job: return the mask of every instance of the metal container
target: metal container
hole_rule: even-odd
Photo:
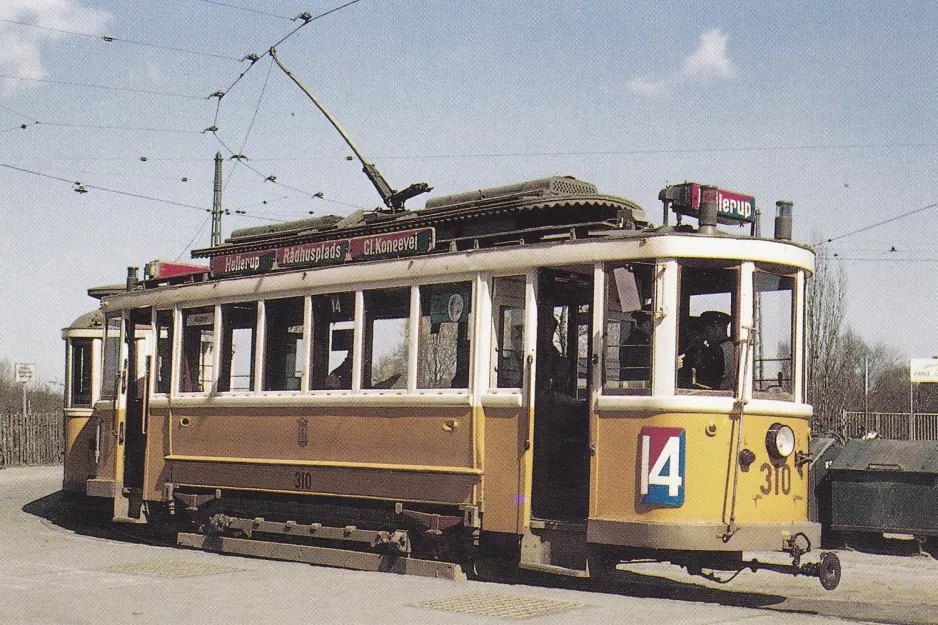
[[[938,535],[938,442],[932,441],[850,440],[829,467],[831,494],[831,529],[836,531],[910,534],[916,536]]]

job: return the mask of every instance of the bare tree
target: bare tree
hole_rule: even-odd
[[[833,265],[829,255],[823,249],[818,251],[815,272],[807,284],[806,303],[806,387],[808,400],[814,407],[814,419],[813,428],[815,432],[834,432],[845,404],[846,394],[842,384],[845,365],[842,330],[844,319],[846,288],[846,278],[841,267]]]

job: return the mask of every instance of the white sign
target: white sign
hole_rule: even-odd
[[[20,383],[32,382],[36,376],[35,364],[29,363],[17,363],[14,365],[15,369],[15,382]]]
[[[910,366],[910,378],[912,383],[938,383],[938,358],[912,358]]]

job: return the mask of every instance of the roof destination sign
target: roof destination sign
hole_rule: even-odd
[[[725,224],[753,223],[756,219],[755,198],[749,195],[692,182],[688,182],[678,185],[671,185],[662,190],[661,199],[671,199],[673,212],[698,218],[702,200],[716,201],[718,209],[718,222]],[[703,197],[706,193],[715,194],[716,197]]]
[[[435,241],[435,229],[431,227],[382,234],[293,245],[270,249],[216,256],[211,259],[211,272],[213,277],[231,277],[263,274],[274,270],[315,268],[358,261],[386,259],[426,254],[433,248]]]

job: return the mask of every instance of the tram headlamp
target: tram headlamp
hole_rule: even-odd
[[[786,458],[794,452],[795,446],[795,436],[791,427],[778,423],[776,423],[769,427],[766,437],[766,445],[769,456],[775,459],[781,459]]]

